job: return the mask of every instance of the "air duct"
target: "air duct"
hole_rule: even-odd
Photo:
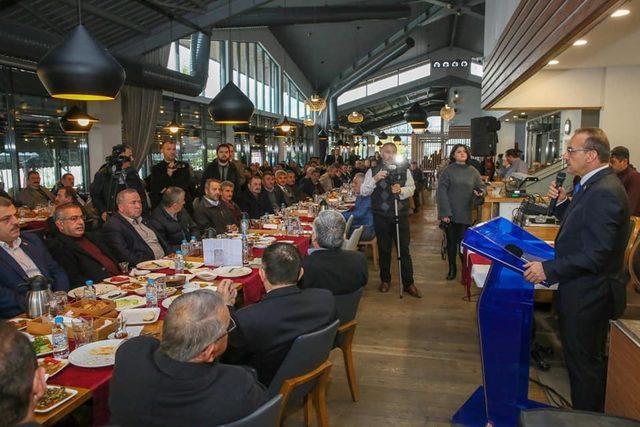
[[[363,65],[352,73],[344,80],[331,89],[328,98],[328,120],[331,127],[334,128],[338,126],[337,109],[337,98],[343,93],[350,89],[358,83],[375,73],[385,66],[405,53],[415,45],[414,39],[409,37],[401,44],[384,51]]]
[[[193,75],[185,75],[161,66],[143,63],[122,55],[114,55],[126,71],[126,84],[165,90],[190,96],[198,96],[204,89],[208,76],[210,37],[201,33],[194,33],[191,37],[191,59]],[[35,29],[7,21],[0,20],[0,53],[9,56],[0,55],[0,64],[35,71],[37,61],[59,42],[60,37]]]

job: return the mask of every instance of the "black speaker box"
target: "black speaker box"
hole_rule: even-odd
[[[501,127],[500,123],[495,117],[489,116],[484,117],[472,118],[470,122],[471,140],[471,152],[472,156],[482,157],[485,156],[495,155],[496,147],[498,141],[497,132]]]

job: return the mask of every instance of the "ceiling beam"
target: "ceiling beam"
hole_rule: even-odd
[[[97,7],[87,2],[82,3],[82,11],[109,21],[113,23],[134,31],[142,35],[147,35],[148,31],[140,25],[116,14],[110,12],[101,7]],[[77,6],[77,0],[57,0],[73,8]]]
[[[472,7],[476,6],[480,4],[484,4],[485,2],[485,0],[471,0],[466,3],[467,8],[468,7]]]
[[[169,39],[173,36],[174,39],[182,38],[194,32],[192,28],[186,25],[179,23],[173,25],[167,23],[158,28],[153,34],[143,37],[135,37],[125,42],[109,48],[113,51],[119,51],[126,55],[135,56],[151,51],[165,45],[169,44]],[[273,0],[230,0],[227,2],[218,1],[209,5],[205,11],[183,15],[183,18],[187,19],[199,26],[203,28],[209,28],[215,24],[237,14],[244,13],[271,2]]]
[[[422,1],[433,5],[438,6],[445,10],[449,12],[448,14],[464,14],[475,18],[480,20],[484,20],[484,15],[480,13],[473,11],[468,4],[464,5],[458,4],[440,0],[422,0]]]
[[[456,33],[458,25],[459,14],[454,14],[449,43],[449,48],[452,49],[454,45]]]
[[[181,16],[181,15],[175,13],[171,10],[154,2],[153,0],[133,0],[152,10],[159,14],[164,16],[168,18],[172,21],[175,21],[184,25],[191,28],[196,31],[210,36],[210,30],[201,27],[190,20]]]
[[[41,14],[37,13],[32,7],[28,5],[24,2],[19,2],[17,6],[24,10],[33,17],[45,27],[46,27],[50,30],[55,34],[61,35],[62,33],[60,29],[49,20],[44,18]]]

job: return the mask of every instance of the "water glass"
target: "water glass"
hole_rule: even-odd
[[[158,301],[159,301],[167,297],[167,291],[166,282],[163,280],[156,280],[155,284],[156,284],[157,293],[157,297]]]
[[[118,265],[120,269],[121,273],[126,275],[129,274],[129,262],[119,262]]]
[[[117,339],[124,339],[128,338],[128,332],[126,328],[127,324],[127,321],[123,314],[121,313],[116,320],[117,322],[117,328],[114,334],[114,338]]]
[[[89,317],[79,317],[72,320],[72,330],[75,343],[75,347],[78,348],[84,345],[91,343],[93,340],[93,319]]]

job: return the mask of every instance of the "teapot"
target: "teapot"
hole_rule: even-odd
[[[44,276],[41,275],[37,275],[28,279],[27,282],[19,284],[17,288],[27,288],[25,300],[25,308],[28,318],[36,318],[46,313],[47,313],[49,303],[53,297],[51,289],[51,280]]]

